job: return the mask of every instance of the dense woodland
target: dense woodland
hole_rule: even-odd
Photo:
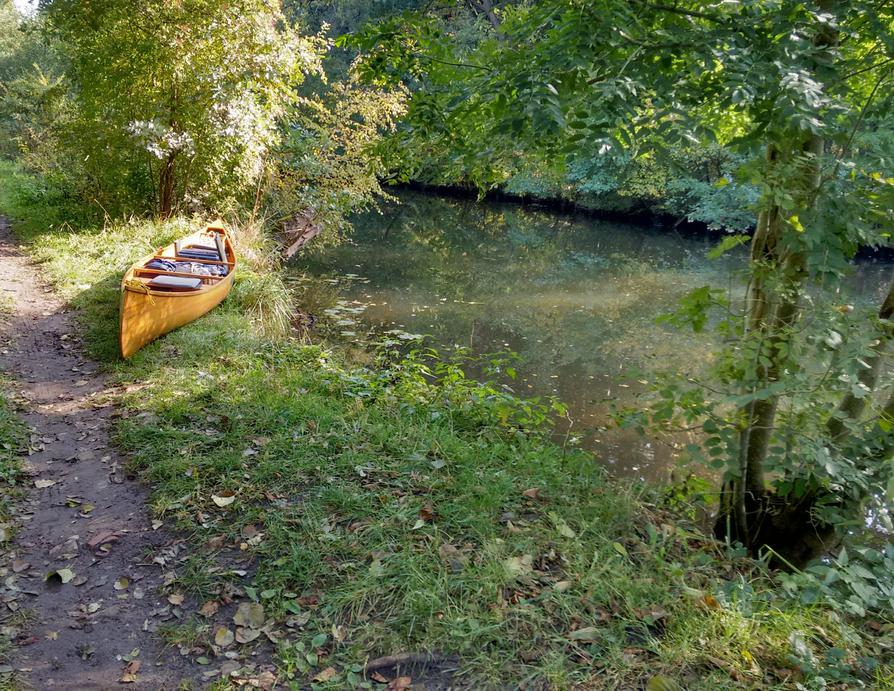
[[[362,651],[386,654],[415,646],[459,656],[460,675],[476,688],[716,688],[723,683],[786,688],[893,685],[894,532],[894,283],[879,287],[880,304],[856,307],[841,300],[839,289],[857,252],[890,247],[894,210],[894,6],[883,0],[728,0],[713,2],[626,0],[275,1],[271,0],[43,0],[31,16],[0,0],[0,210],[20,219],[20,232],[77,308],[94,355],[113,363],[107,325],[114,317],[117,271],[144,244],[168,239],[192,219],[220,213],[237,225],[247,262],[226,312],[171,340],[186,363],[224,325],[234,329],[219,362],[237,363],[239,382],[201,392],[156,346],[117,372],[124,381],[155,381],[155,394],[128,402],[154,417],[125,419],[119,435],[156,491],[157,509],[188,530],[214,532],[173,499],[221,486],[245,499],[236,523],[268,526],[257,584],[270,613],[300,615],[308,590],[329,589],[304,642],[278,651],[281,668],[297,689],[328,659],[334,672],[317,683],[362,685]],[[662,324],[716,339],[710,372],[701,380],[661,371],[635,407],[616,411],[616,423],[649,435],[682,428],[701,432],[686,453],[703,485],[617,491],[584,451],[557,448],[547,432],[561,402],[526,401],[463,375],[463,363],[424,349],[381,347],[359,369],[296,329],[294,296],[282,277],[282,249],[310,226],[322,227],[326,243],[350,237],[352,214],[387,200],[391,186],[406,182],[567,202],[589,210],[697,222],[716,232],[716,256],[748,246],[739,270],[748,289],[743,300],[708,285],[689,292]],[[204,489],[169,448],[196,435],[188,406],[177,402],[178,385],[230,428],[190,447],[207,467]],[[300,518],[266,509],[261,494],[313,494]],[[73,246],[88,252],[90,267],[72,267],[57,255]],[[259,466],[249,470],[240,455],[248,438],[252,445]],[[218,591],[208,578],[195,585],[205,599]]]

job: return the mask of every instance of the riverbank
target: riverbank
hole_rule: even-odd
[[[679,493],[653,494],[609,480],[588,453],[550,443],[541,407],[465,377],[459,366],[419,357],[371,353],[368,366],[351,365],[327,343],[303,344],[266,329],[265,315],[282,313],[282,295],[277,276],[266,275],[263,234],[237,233],[242,264],[231,297],[215,311],[120,363],[114,353],[118,282],[129,261],[179,235],[194,219],[68,225],[38,198],[17,191],[24,177],[6,164],[0,170],[0,210],[13,216],[17,233],[61,296],[75,308],[85,345],[124,392],[113,435],[151,491],[152,516],[180,530],[189,559],[175,569],[162,591],[183,615],[161,634],[221,689],[246,666],[273,659],[281,686],[343,688],[361,685],[366,670],[374,687],[406,688],[403,676],[425,687],[528,688],[780,688],[824,679],[880,687],[894,683],[894,671],[883,656],[894,630],[886,622],[847,617],[828,604],[797,604],[754,562],[742,559],[698,532],[684,514],[692,497]]]
[[[423,181],[412,180],[392,185],[393,188],[410,190],[435,197],[444,197],[467,200],[499,202],[518,205],[525,208],[547,211],[569,217],[581,216],[598,220],[637,225],[652,229],[660,229],[666,232],[692,238],[705,238],[718,241],[733,234],[751,234],[753,226],[729,229],[707,220],[694,220],[684,215],[671,214],[640,199],[631,201],[626,205],[601,204],[583,199],[562,196],[555,191],[542,195],[527,191],[516,191],[502,187],[496,187],[483,192],[472,185],[427,183]],[[877,247],[862,246],[857,252],[855,261],[894,261],[894,245]]]

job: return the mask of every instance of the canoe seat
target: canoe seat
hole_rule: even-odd
[[[199,289],[202,285],[202,278],[188,278],[176,276],[164,275],[159,275],[151,279],[147,285],[152,288],[176,291],[187,291]]]
[[[204,250],[193,248],[181,248],[178,254],[180,256],[192,259],[205,260],[222,261],[216,249],[214,250]]]

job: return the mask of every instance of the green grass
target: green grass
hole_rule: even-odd
[[[27,444],[27,428],[18,416],[9,400],[9,381],[0,375],[0,542],[5,546],[15,535],[17,526],[15,512],[16,502],[19,498],[22,467],[21,458]],[[8,664],[12,650],[12,643],[10,639],[22,625],[28,610],[20,610],[16,612],[6,612],[0,616],[0,664]],[[21,688],[15,674],[0,674],[0,690]],[[0,307],[0,320],[4,319],[4,313],[8,311],[5,301]]]
[[[288,301],[277,278],[270,276],[261,235],[243,233],[241,254],[256,258],[240,271],[232,298],[205,317],[151,345],[124,364],[114,358],[117,288],[121,272],[136,256],[182,232],[188,221],[115,223],[66,227],[41,195],[17,196],[23,176],[0,167],[0,207],[18,216],[17,228],[62,294],[78,306],[88,348],[123,382],[144,384],[124,397],[129,411],[117,426],[117,437],[151,486],[154,512],[190,536],[193,555],[171,587],[205,602],[240,588],[278,622],[294,624],[276,651],[281,670],[299,688],[330,664],[340,671],[327,688],[345,688],[357,683],[356,670],[369,658],[411,650],[459,657],[461,681],[474,688],[641,688],[690,689],[819,687],[821,681],[892,688],[892,664],[878,664],[894,630],[888,623],[844,619],[828,607],[804,608],[785,598],[757,564],[725,554],[691,525],[638,490],[609,480],[589,453],[555,446],[538,423],[543,408],[465,378],[458,367],[439,365],[422,355],[408,358],[382,355],[366,368],[350,364],[324,345],[306,345],[265,335],[264,316],[281,313]],[[171,642],[203,643],[201,621],[165,632]],[[221,551],[252,558],[244,580],[220,564]],[[220,507],[214,497],[236,497]]]
[[[22,467],[21,458],[26,442],[26,428],[16,413],[8,398],[9,381],[0,376],[0,520],[5,534],[11,534],[15,528],[11,523],[13,516],[13,504],[17,495]]]

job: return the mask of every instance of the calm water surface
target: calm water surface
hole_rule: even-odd
[[[690,290],[708,283],[739,294],[742,252],[711,261],[705,255],[717,240],[682,236],[669,228],[652,228],[523,208],[516,205],[455,200],[402,192],[399,203],[356,218],[352,238],[337,246],[312,245],[293,265],[301,283],[303,308],[319,317],[323,328],[347,341],[362,341],[392,330],[429,335],[436,346],[463,345],[480,354],[508,350],[520,354],[516,380],[507,382],[518,395],[557,396],[568,406],[571,420],[561,431],[578,438],[618,475],[633,475],[652,480],[665,480],[676,466],[686,435],[646,439],[632,432],[609,428],[610,406],[629,404],[658,369],[697,373],[709,363],[713,345],[708,336],[682,333],[656,323],[656,317],[672,309],[677,299]],[[867,299],[878,299],[890,265],[863,266],[851,283]]]

